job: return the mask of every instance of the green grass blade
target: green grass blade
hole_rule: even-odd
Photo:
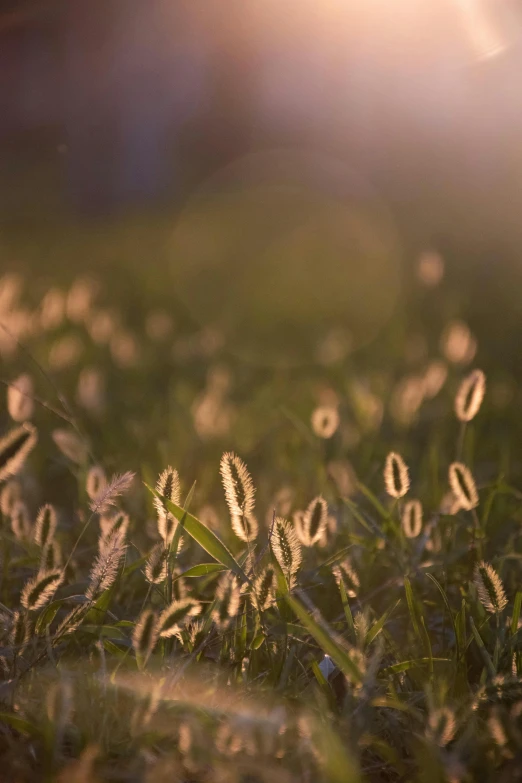
[[[352,680],[357,682],[361,682],[361,674],[357,666],[351,659],[346,651],[335,641],[333,632],[319,624],[310,614],[308,609],[294,596],[287,594],[285,599],[292,610],[310,634],[316,641],[324,652],[329,655],[341,671]]]
[[[421,668],[425,666],[430,667],[434,662],[449,663],[453,662],[449,658],[429,657],[423,657],[400,662],[384,669],[380,670],[379,674],[384,677],[393,674],[401,673],[416,668]]]
[[[184,529],[201,547],[217,561],[229,569],[244,581],[248,581],[247,577],[232,554],[221,540],[195,517],[160,494],[159,494],[152,486],[146,485],[149,490],[158,498],[163,502],[166,508],[180,522],[179,527]]]
[[[483,660],[489,675],[493,678],[496,676],[496,670],[492,660],[476,627],[472,617],[470,615],[470,624],[473,635],[478,646]]]
[[[399,598],[393,607],[384,612],[382,616],[375,622],[369,630],[366,636],[365,641],[367,645],[371,644],[378,635],[382,630],[386,622],[390,616],[401,602],[402,599]]]
[[[447,610],[452,624],[456,642],[457,652],[457,658],[460,658],[460,650],[459,633],[458,635],[455,619],[445,592],[443,588],[436,578],[432,574],[428,573],[425,575],[434,583],[438,590],[442,598]]]
[[[377,498],[371,491],[368,487],[366,487],[360,480],[357,484],[357,487],[362,494],[367,498],[375,509],[384,520],[389,519],[389,513],[380,502]]]
[[[417,612],[415,606],[414,596],[410,581],[406,576],[404,579],[404,586],[406,595],[407,603],[415,634],[420,642],[423,643],[423,637],[422,637],[417,617]]]
[[[226,570],[225,566],[224,566],[219,563],[203,563],[190,568],[186,571],[176,576],[175,579],[184,578],[191,578],[203,576],[220,572]]]
[[[349,603],[343,579],[341,578],[339,581],[339,590],[341,595],[342,603],[347,623],[351,633],[352,641],[355,642],[356,638],[356,634],[355,630],[353,617]]]
[[[513,613],[511,623],[511,634],[512,636],[516,634],[518,626],[522,604],[522,591],[517,591],[514,601]]]

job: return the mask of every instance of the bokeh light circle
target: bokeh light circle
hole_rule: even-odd
[[[352,349],[370,342],[389,319],[398,299],[401,277],[401,249],[393,219],[379,197],[341,161],[312,153],[272,151],[253,154],[235,162],[205,183],[189,201],[176,222],[170,242],[172,285],[193,319],[203,327],[213,326],[223,333],[227,349],[244,360],[264,365],[310,363],[317,357],[317,346],[336,330],[348,335]]]

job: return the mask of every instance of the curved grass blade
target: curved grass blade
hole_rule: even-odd
[[[518,590],[515,596],[513,612],[511,623],[511,635],[513,636],[517,633],[519,618],[522,605],[522,592]]]
[[[186,571],[176,576],[174,580],[181,578],[193,578],[221,572],[227,569],[219,563],[202,563],[204,564],[199,564],[190,568]]]
[[[472,617],[470,615],[470,624],[473,635],[479,649],[482,658],[489,675],[493,678],[496,676],[496,670],[492,660],[478,631],[476,627]]]
[[[335,662],[340,670],[353,681],[361,682],[362,677],[358,667],[351,659],[348,654],[334,639],[334,634],[331,630],[321,626],[311,615],[309,610],[296,598],[287,593],[285,599],[295,614],[299,619],[324,652]]]
[[[160,494],[153,488],[146,484],[147,488],[158,498],[162,501],[165,507],[179,522],[178,529],[182,528],[209,554],[217,561],[230,570],[244,581],[249,581],[245,574],[229,550],[218,537],[195,517]]]
[[[443,588],[436,578],[432,574],[428,573],[426,575],[435,585],[440,593],[447,610],[450,617],[454,632],[455,636],[456,645],[457,651],[457,659],[461,658],[460,657],[460,647],[459,636],[456,625],[454,616],[452,611],[446,594]]]
[[[390,616],[401,602],[402,599],[399,598],[393,607],[385,611],[381,617],[375,622],[369,630],[366,636],[365,640],[365,644],[370,645],[382,630],[386,622]]]
[[[379,674],[385,677],[391,674],[401,673],[416,668],[421,668],[425,666],[429,666],[434,662],[452,663],[451,659],[447,658],[431,657],[424,657],[422,658],[412,659],[398,663],[380,670]]]

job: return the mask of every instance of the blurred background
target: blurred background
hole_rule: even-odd
[[[356,348],[370,344],[400,307],[423,308],[423,302],[409,299],[410,277],[422,253],[439,253],[444,260],[448,285],[458,292],[458,303],[450,298],[447,315],[465,315],[480,339],[516,371],[520,322],[522,141],[522,4],[516,0],[251,0],[208,0],[203,3],[185,0],[2,0],[0,7],[0,249],[3,267],[30,270],[35,286],[57,276],[109,272],[110,287],[129,300],[160,295],[200,326],[219,326],[237,356],[260,363],[311,361],[318,336],[336,333]]]

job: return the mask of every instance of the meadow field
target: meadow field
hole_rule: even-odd
[[[222,204],[198,235],[200,213],[186,217],[185,229],[198,239],[199,266],[193,262],[181,274],[170,256],[172,235],[158,226],[128,221],[100,246],[97,223],[75,227],[75,242],[16,228],[15,218],[3,238],[4,273],[0,280],[1,399],[0,411],[1,633],[0,780],[78,782],[308,783],[517,781],[522,778],[521,511],[522,505],[521,396],[516,347],[516,289],[506,295],[504,312],[474,321],[466,315],[480,308],[460,269],[460,280],[435,248],[410,254],[401,266],[393,256],[391,239],[363,251],[362,259],[378,259],[365,278],[345,269],[333,251],[306,255],[302,274],[297,264],[314,233],[305,233],[260,262],[215,269],[207,258],[225,256],[229,246],[214,229],[239,208],[235,199]],[[321,236],[340,226],[329,204]],[[187,252],[187,234],[176,237],[177,258]],[[347,327],[342,315],[357,315]]]

